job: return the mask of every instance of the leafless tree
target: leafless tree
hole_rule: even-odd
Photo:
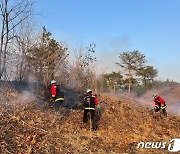
[[[14,60],[13,60],[15,65],[13,66],[12,66],[15,73],[15,80],[20,81],[28,81],[30,74],[30,68],[28,64],[28,62],[26,58],[27,52],[32,48],[38,43],[38,36],[34,34],[37,32],[34,29],[35,25],[32,24],[32,22],[28,21],[28,20],[22,24],[20,24],[20,30],[15,32],[17,35],[15,37],[13,42],[14,42],[13,50],[15,50],[13,53]]]
[[[96,57],[93,56],[93,54],[95,51],[95,46],[97,46],[93,43],[88,46],[90,47],[84,48],[82,45],[79,47],[74,51],[75,59],[73,64],[72,65],[72,66],[68,81],[69,81],[69,83],[72,87],[81,92],[85,92],[83,91],[87,88],[91,88],[95,89],[95,78],[96,80],[95,73],[93,67],[94,62],[96,61]]]
[[[0,20],[1,24],[0,41],[0,80],[6,70],[7,55],[9,51],[9,45],[11,45],[13,39],[16,35],[15,32],[19,25],[29,18],[32,14],[33,10],[33,6],[34,2],[32,2],[29,0],[1,0],[0,3]]]

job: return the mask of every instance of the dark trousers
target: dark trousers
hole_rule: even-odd
[[[86,123],[88,122],[88,116],[87,116],[89,111],[90,114],[90,117],[92,122],[92,126],[93,130],[97,130],[97,125],[95,119],[95,110],[85,109],[84,110],[83,122]]]
[[[162,111],[164,115],[164,116],[168,116],[167,115],[166,109],[162,109]],[[159,108],[155,108],[155,112],[159,112],[157,111],[161,110],[160,106]]]
[[[62,104],[63,100],[59,100],[54,102],[55,111],[58,112],[61,104]]]

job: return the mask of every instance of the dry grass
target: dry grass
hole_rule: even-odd
[[[83,110],[68,110],[69,114],[63,118],[59,118],[49,107],[45,105],[46,103],[35,100],[28,102],[28,97],[22,102],[12,104],[13,100],[18,100],[21,96],[16,92],[11,91],[8,94],[0,105],[0,149],[0,153],[44,153],[42,154],[55,153],[103,153],[101,154],[110,153],[157,153],[166,153],[168,150],[137,149],[137,144],[141,141],[147,142],[150,141],[164,141],[168,142],[170,139],[179,137],[180,131],[180,116],[171,116],[161,119],[159,114],[156,115],[146,108],[142,107],[137,107],[128,100],[108,96],[104,94],[99,97],[101,109],[103,111],[99,123],[99,130],[96,132],[90,132],[89,128],[90,128],[89,124],[83,124],[82,122]],[[67,109],[61,109],[63,115]]]

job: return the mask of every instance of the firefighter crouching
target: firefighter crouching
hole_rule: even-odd
[[[95,109],[98,104],[98,100],[96,96],[92,95],[92,91],[91,89],[87,89],[86,97],[84,99],[84,111],[83,122],[86,123],[87,123],[88,119],[87,115],[89,111],[90,115],[90,119],[91,118],[90,120],[92,121],[92,126],[93,130],[97,130],[97,125],[95,119]]]
[[[158,112],[159,110],[163,110],[162,111],[165,117],[166,115],[167,117],[166,108],[167,107],[165,102],[163,98],[155,94],[153,95],[154,99],[154,108],[155,112]]]

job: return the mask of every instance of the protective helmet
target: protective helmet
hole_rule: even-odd
[[[51,83],[52,84],[56,83],[56,81],[54,80],[52,80]]]
[[[153,94],[154,99],[157,95],[158,94]]]
[[[86,93],[87,92],[88,93],[93,91],[91,89],[87,89]]]

